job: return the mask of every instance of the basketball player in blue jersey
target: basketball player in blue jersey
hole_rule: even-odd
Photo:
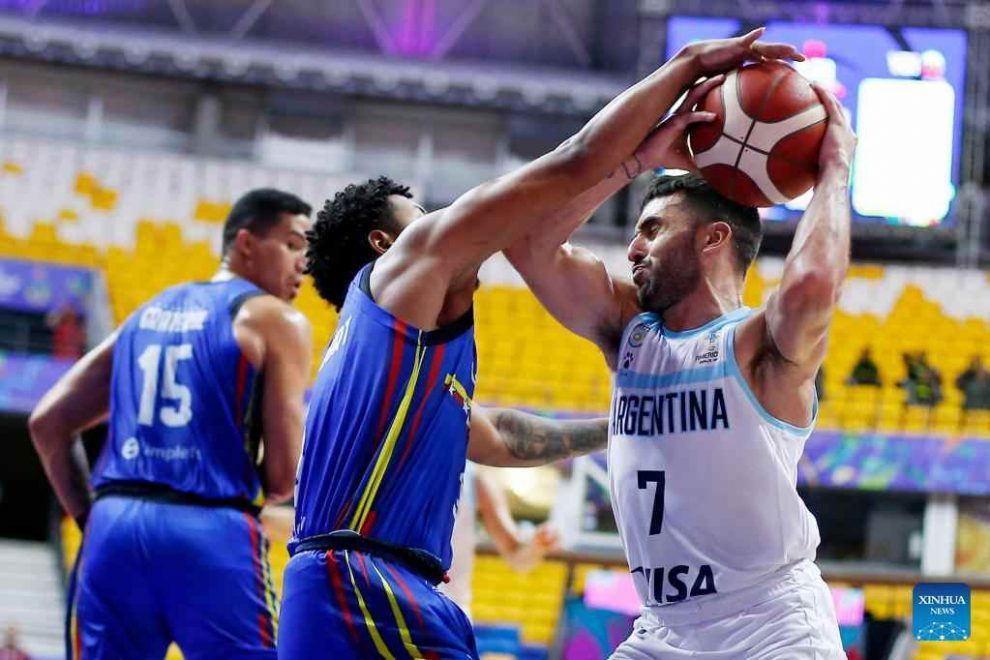
[[[533,465],[601,447],[606,437],[602,421],[563,423],[539,419],[512,411],[480,411],[472,400],[477,369],[471,308],[479,267],[490,255],[512,244],[528,229],[580,202],[580,195],[611,174],[633,176],[644,166],[633,155],[671,105],[698,77],[726,70],[753,56],[793,56],[791,46],[755,44],[753,37],[702,43],[695,58],[677,58],[616,98],[581,130],[554,151],[508,175],[472,189],[447,208],[427,214],[411,197],[409,190],[385,177],[347,188],[325,204],[310,234],[309,268],[319,293],[340,310],[336,333],[328,347],[310,401],[302,459],[297,477],[296,522],[286,574],[279,643],[281,658],[477,657],[471,626],[462,612],[435,588],[451,563],[450,536],[466,457],[490,465]]]
[[[213,280],[173,286],[141,306],[119,329],[77,363],[41,400],[29,420],[33,440],[61,504],[85,531],[69,599],[68,658],[161,659],[174,640],[188,659],[275,658],[275,604],[267,555],[268,543],[257,518],[262,506],[290,498],[303,426],[303,398],[311,363],[310,327],[304,317],[290,306],[302,283],[310,207],[292,194],[264,188],[250,192],[235,203],[224,226],[223,265]],[[75,435],[102,420],[109,419],[109,435],[89,480],[86,463],[75,456]]]
[[[798,226],[779,288],[758,311],[741,306],[745,273],[760,247],[761,225],[757,211],[722,198],[696,175],[658,177],[647,193],[627,256],[632,265],[632,279],[611,276],[593,254],[563,242],[596,206],[621,186],[605,179],[585,197],[586,207],[539,228],[505,252],[546,308],[566,327],[597,344],[616,373],[610,422],[609,465],[612,505],[643,609],[630,638],[615,651],[614,658],[844,659],[830,593],[813,561],[819,540],[818,525],[796,492],[797,463],[816,419],[815,375],[826,354],[829,326],[849,261],[849,170],[856,139],[837,100],[821,88],[815,87],[828,113],[828,128],[820,151],[819,174],[813,197]],[[693,170],[674,123],[670,142],[682,144],[670,166]],[[702,97],[687,97],[686,108]]]

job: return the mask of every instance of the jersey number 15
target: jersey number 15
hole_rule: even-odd
[[[192,417],[192,399],[191,390],[186,386],[179,384],[176,379],[176,368],[179,361],[192,358],[192,344],[187,344],[164,346],[164,357],[163,380],[160,395],[163,402],[159,409],[159,418],[164,425],[170,427],[179,427],[187,425]],[[159,366],[163,347],[157,343],[146,347],[137,361],[143,373],[143,382],[138,417],[139,425],[150,426],[154,425],[154,415],[158,393]]]

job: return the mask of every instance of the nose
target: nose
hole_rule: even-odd
[[[296,258],[295,263],[295,271],[301,275],[305,273],[307,265],[307,260],[304,252]]]
[[[636,235],[631,241],[627,249],[627,259],[631,262],[635,263],[644,258],[646,253],[645,246],[645,240],[642,236]]]

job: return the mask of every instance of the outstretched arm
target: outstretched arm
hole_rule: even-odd
[[[687,146],[686,130],[692,123],[714,119],[713,113],[692,111],[698,102],[723,81],[722,75],[707,79],[691,89],[677,111],[656,128],[620,167],[592,188],[586,191],[538,226],[530,229],[504,253],[546,309],[568,329],[596,343],[613,367],[615,349],[624,326],[639,311],[635,288],[630,279],[610,274],[601,260],[589,251],[566,242],[572,232],[589,218],[601,204],[636,178],[641,171],[650,171],[661,167],[696,170]]]
[[[625,91],[589,121],[581,131],[550,153],[505,176],[472,189],[447,208],[414,223],[377,263],[370,284],[377,302],[397,316],[422,328],[435,327],[450,293],[472,289],[479,266],[488,256],[514,243],[534,218],[543,218],[565,205],[570,199],[593,187],[614,170],[634,151],[686,87],[701,75],[732,68],[747,58],[764,54],[774,57],[795,53],[792,47],[764,45],[762,51],[753,46],[762,29],[740,38],[692,45],[642,81]],[[459,312],[471,305],[469,295],[458,303]]]
[[[63,508],[83,528],[92,503],[92,498],[89,488],[89,469],[82,446],[77,437],[78,433],[103,421],[108,413],[114,342],[118,334],[113,333],[99,345],[80,359],[42,398],[33,410],[28,423],[31,437],[46,473]]]
[[[475,406],[472,411],[471,426],[468,448],[468,459],[477,463],[500,467],[522,467],[542,465],[566,458],[587,454],[606,448],[608,437],[608,419],[600,419],[569,421],[549,419],[511,409],[485,409]]]

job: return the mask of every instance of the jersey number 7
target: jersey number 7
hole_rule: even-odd
[[[649,533],[651,535],[659,534],[662,530],[664,511],[665,471],[651,471],[637,471],[638,489],[646,489],[650,483],[656,483],[656,487],[651,517]]]

